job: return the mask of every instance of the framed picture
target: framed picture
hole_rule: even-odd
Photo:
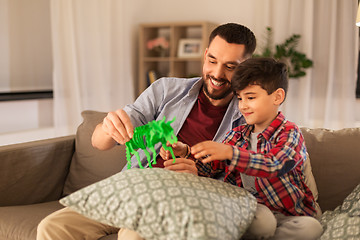
[[[202,53],[202,43],[201,39],[181,39],[179,40],[178,51],[178,57],[201,57]]]

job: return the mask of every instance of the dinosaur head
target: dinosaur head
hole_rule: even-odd
[[[165,117],[160,121],[161,127],[163,134],[163,135],[168,142],[172,144],[178,141],[178,140],[175,134],[174,135],[174,131],[170,124],[175,121],[176,118],[174,116],[173,120],[166,122],[165,121]]]

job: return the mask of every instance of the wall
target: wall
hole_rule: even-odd
[[[216,0],[199,0],[195,1],[191,0],[176,1],[158,0],[151,1],[141,0],[135,0],[133,1],[127,1],[126,5],[129,11],[127,11],[129,24],[131,27],[131,34],[133,41],[132,49],[134,54],[132,58],[134,75],[137,76],[137,58],[138,40],[137,42],[139,24],[149,22],[170,22],[203,21],[208,21],[216,23],[238,22],[247,26],[253,30],[256,35],[262,35],[264,32],[263,26],[256,23],[256,17],[253,13],[255,12],[256,5],[258,1],[238,0],[227,0],[220,2]]]
[[[131,14],[129,14],[129,22],[132,26],[133,31],[132,35],[133,39],[133,52],[137,55],[137,31],[139,23],[152,22],[185,21],[211,21],[216,23],[237,22],[249,27],[254,33],[257,36],[258,44],[261,44],[261,37],[263,37],[265,32],[264,26],[265,22],[261,22],[259,15],[268,17],[265,13],[259,12],[259,9],[263,9],[262,5],[267,4],[267,7],[276,8],[273,4],[277,1],[255,0],[251,1],[245,0],[225,0],[220,2],[216,0],[201,0],[195,1],[191,0],[175,1],[158,0],[150,1],[135,0],[133,1],[129,1],[128,6],[130,10]],[[360,100],[357,100],[355,106],[357,126],[360,126]],[[137,76],[136,68],[137,64],[136,57],[133,60],[134,72],[134,76]],[[290,17],[285,12],[279,16],[283,18]],[[288,36],[278,35],[283,39]],[[304,37],[302,41],[306,41]]]
[[[0,91],[40,90],[48,89],[52,89],[52,63],[49,0],[0,0],[0,50],[1,54],[0,61]]]
[[[52,57],[50,23],[50,1],[46,0],[0,0],[0,92],[9,92],[43,90],[52,90]],[[54,136],[52,132],[53,120],[53,111],[52,100],[0,101],[0,145],[39,139]]]
[[[8,101],[0,101],[0,111],[1,115],[0,122],[0,145],[5,145],[15,143],[41,139],[55,136],[53,125],[53,99],[40,99],[38,100],[30,100]]]
[[[132,40],[131,55],[127,57],[131,61],[133,68],[133,76],[137,78],[138,28],[140,23],[153,22],[186,21],[209,21],[217,23],[238,22],[247,26],[253,30],[258,39],[264,34],[264,24],[258,22],[258,15],[253,13],[262,14],[254,10],[259,9],[257,5],[265,2],[257,0],[252,1],[244,0],[225,0],[220,2],[217,0],[187,0],[179,1],[157,0],[150,1],[146,0],[134,0],[125,2],[126,10],[124,13],[127,24],[124,30],[124,36],[130,36]],[[25,135],[29,135],[29,130],[34,138],[49,136],[53,136],[53,132],[39,122],[43,121],[38,118],[38,106],[29,104],[29,109],[33,109],[29,113],[30,115],[26,116],[16,113],[14,118],[24,118],[28,120],[20,123],[22,124],[31,120],[34,122],[27,126],[28,130],[24,130],[23,134],[15,133],[0,134],[0,138],[11,139],[10,135],[19,135],[19,141],[29,140]],[[49,9],[44,7],[50,1],[44,0],[28,0],[26,1],[21,1],[22,6],[30,8],[41,5],[42,14],[38,14],[43,18],[48,18]],[[2,14],[5,4],[17,4],[21,0],[0,0],[0,31],[6,29],[3,20],[6,19],[6,15]],[[48,28],[49,21],[42,21],[38,23],[40,27],[28,30],[37,31],[42,30],[38,33],[50,35]],[[9,114],[12,109],[11,103],[3,103],[9,105],[5,108],[0,109],[1,113]],[[360,127],[360,100],[358,100],[356,105],[357,119]],[[2,53],[8,51],[8,48],[1,48],[1,43],[4,46],[10,42],[0,38],[0,49]],[[39,59],[44,66],[48,67],[51,63],[51,59]],[[8,62],[0,60],[0,70],[7,66]],[[10,76],[10,71],[0,71],[1,76]],[[50,42],[44,45],[44,50],[48,51]],[[33,132],[37,127],[42,127],[43,129]],[[51,78],[51,72],[44,75]],[[38,54],[38,58],[42,58],[42,54]],[[20,130],[26,125],[20,125]],[[48,112],[52,112],[52,107]],[[30,35],[21,35],[25,37]]]

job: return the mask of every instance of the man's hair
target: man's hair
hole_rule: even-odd
[[[221,37],[229,43],[242,44],[246,45],[245,46],[245,51],[244,55],[250,57],[253,53],[255,51],[256,45],[256,40],[255,36],[251,30],[244,26],[239,24],[233,23],[229,23],[218,26],[212,32],[209,37],[209,45],[210,45],[213,39],[217,36]]]
[[[234,92],[236,91],[240,91],[251,85],[258,85],[268,92],[268,94],[271,94],[279,88],[284,89],[286,95],[288,88],[288,75],[287,68],[286,64],[277,61],[272,58],[250,58],[239,64],[235,70],[231,81],[231,85]]]

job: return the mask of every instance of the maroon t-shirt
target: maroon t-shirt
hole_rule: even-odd
[[[191,111],[178,134],[178,140],[189,145],[190,147],[200,142],[213,139],[220,124],[227,109],[227,106],[217,107],[219,106],[213,106],[207,98],[201,89],[198,98]],[[163,160],[159,155],[156,160],[158,163],[152,166],[155,167],[163,168]]]

